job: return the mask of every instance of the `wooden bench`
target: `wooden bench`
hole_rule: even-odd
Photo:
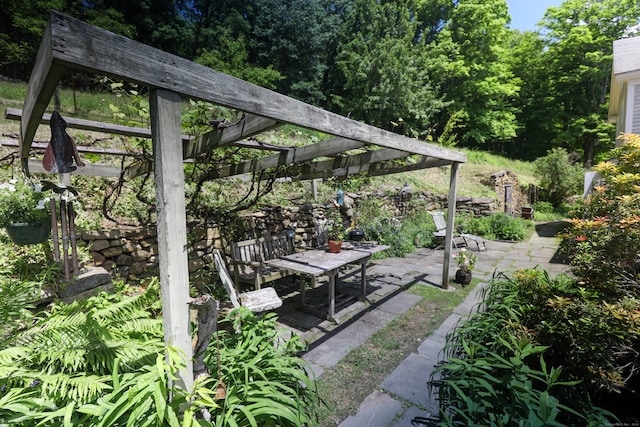
[[[261,288],[262,284],[295,274],[295,272],[266,265],[265,261],[277,258],[280,256],[289,255],[295,252],[292,238],[283,233],[278,235],[261,237],[257,239],[253,239],[231,243],[231,252],[235,283],[238,288],[244,283],[251,283],[256,290]]]
[[[220,278],[230,298],[231,302],[235,308],[242,306],[253,312],[259,313],[264,311],[271,310],[281,307],[283,303],[273,287],[268,287],[263,289],[240,293],[236,289],[220,253],[216,250],[214,253],[214,260]]]

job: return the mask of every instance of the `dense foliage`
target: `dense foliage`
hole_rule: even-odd
[[[556,207],[560,207],[566,200],[569,196],[573,196],[580,193],[584,178],[584,168],[580,165],[571,162],[568,152],[563,148],[554,148],[548,152],[545,156],[539,158],[534,161],[535,171],[535,175],[539,180],[539,186],[541,191],[540,198]]]
[[[636,34],[640,8],[635,0],[570,0],[548,9],[536,33],[510,30],[507,0],[460,0],[455,2],[439,0],[341,0],[337,1],[265,0],[211,2],[202,0],[118,1],[5,0],[0,11],[0,73],[26,81],[51,8],[79,19],[305,101],[393,131],[431,141],[482,148],[531,160],[558,146],[581,154],[585,166],[611,146],[613,127],[607,123],[607,99],[612,59],[612,41]],[[97,80],[77,73],[65,78],[76,87],[97,88]]]
[[[241,333],[235,334],[222,333],[212,341],[207,358],[211,375],[197,379],[192,392],[188,393],[174,385],[178,369],[185,369],[183,357],[176,348],[164,348],[158,282],[153,280],[144,292],[133,296],[124,294],[102,295],[68,305],[56,304],[52,309],[37,315],[32,314],[34,295],[33,282],[16,280],[0,276],[0,297],[4,298],[0,312],[0,413],[0,424],[22,426],[100,426],[123,425],[150,426],[203,426],[226,425],[250,426],[265,425],[292,426],[313,425],[318,402],[315,384],[308,378],[306,365],[295,355],[303,346],[297,338],[288,340],[275,330],[275,317],[258,318],[246,311],[232,312],[231,316]],[[218,383],[226,384],[227,396],[224,401],[215,395]],[[218,369],[218,356],[223,367]]]
[[[570,227],[564,231],[561,247],[578,279],[561,276],[550,278],[544,271],[522,270],[491,283],[484,301],[484,310],[459,328],[448,338],[446,362],[439,370],[443,377],[439,383],[443,404],[441,414],[446,425],[515,425],[518,420],[527,419],[530,425],[602,425],[615,421],[614,414],[625,422],[637,423],[640,386],[640,304],[639,265],[640,137],[636,135],[623,135],[620,147],[611,152],[612,161],[600,163],[594,169],[599,173],[601,182],[575,210]],[[610,415],[593,404],[609,409]]]
[[[589,380],[594,378],[594,373],[585,378],[584,373],[598,370],[607,361],[614,363],[616,357],[611,351],[615,346],[603,345],[602,337],[615,338],[610,329],[622,330],[631,325],[603,326],[602,334],[590,328],[599,321],[582,317],[586,314],[580,309],[569,314],[555,305],[548,305],[547,301],[557,301],[565,295],[564,303],[580,305],[585,304],[607,316],[606,303],[582,298],[580,288],[574,287],[571,279],[560,275],[553,280],[541,270],[521,270],[513,278],[501,277],[491,283],[483,297],[483,310],[461,325],[448,337],[445,352],[447,360],[436,369],[433,377],[443,376],[431,384],[437,388],[441,402],[441,425],[501,425],[506,426],[581,425],[600,426],[615,421],[615,417],[592,404],[588,391],[596,386]],[[619,340],[617,348],[622,348],[625,340]],[[581,321],[588,321],[590,325],[583,325]]]

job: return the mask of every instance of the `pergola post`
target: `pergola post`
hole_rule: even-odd
[[[455,220],[457,183],[459,164],[460,163],[454,162],[451,165],[450,182],[448,200],[447,223],[446,233],[444,245],[444,256],[442,278],[442,289],[448,289],[449,279],[449,269],[451,256],[451,252],[453,240],[453,231]]]
[[[187,365],[185,369],[178,372],[178,380],[175,385],[190,391],[193,387],[192,348],[189,327],[189,307],[187,301],[189,297],[189,285],[185,199],[185,191],[181,134],[181,96],[177,93],[165,90],[153,89],[150,93],[150,104],[156,196],[158,245],[159,253],[159,263],[165,344],[180,348],[185,354]]]

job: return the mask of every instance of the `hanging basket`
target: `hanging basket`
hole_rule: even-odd
[[[51,222],[48,221],[43,223],[13,223],[6,226],[5,229],[10,239],[17,245],[29,245],[42,243],[49,239],[49,237],[51,230]]]
[[[459,269],[456,271],[455,280],[456,282],[463,285],[468,285],[472,280],[472,275],[471,271]]]

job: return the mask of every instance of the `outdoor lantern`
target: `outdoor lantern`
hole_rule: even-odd
[[[295,234],[295,229],[294,229],[290,227],[285,230],[286,237],[290,239],[294,238],[296,233]]]

